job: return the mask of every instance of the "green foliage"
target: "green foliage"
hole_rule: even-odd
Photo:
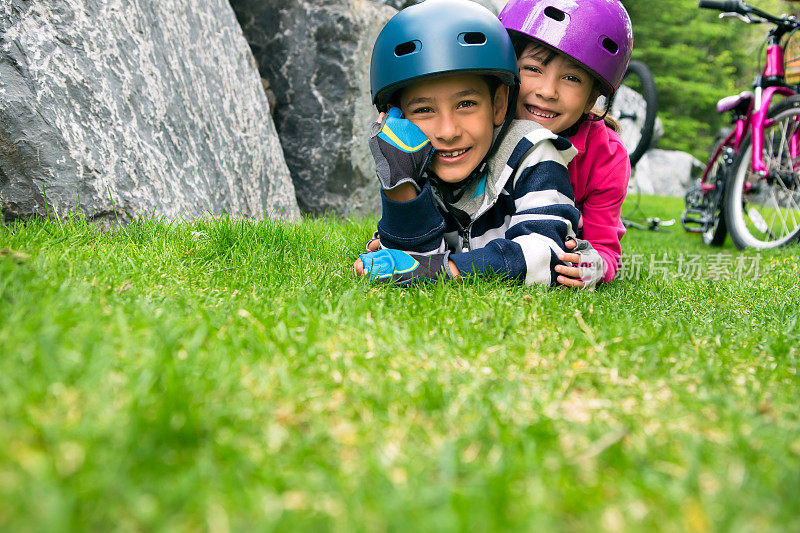
[[[749,89],[754,75],[760,70],[763,52],[760,47],[768,27],[764,25],[747,25],[737,19],[718,19],[718,11],[697,8],[697,0],[622,0],[633,20],[635,41],[633,57],[646,62],[654,74],[659,98],[659,116],[664,124],[665,135],[660,144],[662,148],[687,151],[704,161],[715,132],[727,123],[729,117],[716,114],[716,102],[723,97]],[[773,0],[749,2],[774,14],[792,12],[791,5],[787,2]]]
[[[122,230],[102,231],[80,220],[15,222],[0,229],[0,531],[797,531],[800,527],[800,406],[797,402],[800,282],[796,248],[759,253],[704,248],[695,234],[629,231],[624,240],[626,254],[661,260],[661,273],[646,269],[632,280],[613,282],[593,293],[532,288],[489,281],[441,283],[402,289],[355,279],[350,267],[375,226],[375,220],[308,220],[295,224],[210,219],[179,223],[141,218]],[[682,209],[681,199],[643,198],[641,210],[651,216],[676,217]],[[717,280],[713,268],[740,258],[759,259],[761,276],[727,271]],[[680,275],[678,257],[695,257],[702,268],[694,276]]]

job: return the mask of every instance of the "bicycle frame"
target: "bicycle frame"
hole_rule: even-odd
[[[768,177],[768,169],[763,159],[764,128],[771,126],[771,122],[767,118],[767,114],[772,97],[776,94],[784,96],[791,96],[798,93],[786,86],[771,86],[764,89],[756,87],[755,99],[751,125],[752,137],[752,169],[763,177]],[[783,63],[784,59],[784,48],[779,44],[771,44],[767,49],[767,56],[764,70],[761,79],[774,78],[783,79],[784,75]],[[790,148],[790,156],[796,159],[798,155],[798,135],[796,132],[792,137]]]
[[[686,231],[701,234],[704,244],[721,246],[728,235],[739,250],[747,247],[768,248],[793,242],[800,238],[800,204],[795,196],[800,189],[798,175],[800,152],[800,90],[797,85],[787,83],[785,60],[792,33],[800,31],[800,21],[792,15],[774,16],[741,0],[699,0],[698,7],[721,11],[720,18],[737,18],[749,24],[767,23],[771,25],[765,39],[766,55],[762,70],[753,81],[752,89],[720,100],[716,106],[719,113],[730,112],[732,129],[725,133],[722,129],[715,138],[713,151],[697,184],[687,189],[681,222]],[[791,212],[792,222],[788,227],[782,212]],[[794,49],[791,53],[793,62],[799,53]],[[771,217],[768,224],[763,215]]]
[[[735,153],[739,152],[747,132],[752,132],[752,169],[763,178],[768,178],[769,170],[763,158],[764,130],[772,125],[772,121],[766,118],[772,98],[776,95],[791,96],[798,93],[785,85],[775,85],[764,87],[762,82],[757,82],[754,87],[755,91],[754,95],[745,114],[738,117],[734,123],[734,128],[730,135],[718,146],[710,161],[718,157],[725,148],[732,147]],[[773,43],[768,46],[765,66],[759,80],[772,79],[783,79],[784,75],[783,61],[784,57],[784,50],[780,43]],[[800,130],[792,136],[790,144],[790,156],[795,160],[800,154]],[[701,177],[701,189],[705,192],[715,189],[715,184],[707,183],[707,177],[710,167],[706,167]],[[729,109],[719,109],[721,113]]]

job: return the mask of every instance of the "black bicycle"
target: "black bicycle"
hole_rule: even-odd
[[[615,95],[611,108],[611,114],[620,124],[620,135],[628,151],[632,171],[641,158],[652,146],[658,109],[656,85],[651,71],[643,61],[632,60],[627,69],[620,88]],[[675,221],[663,221],[656,218],[641,216],[634,218],[639,211],[641,192],[634,174],[632,174],[628,189],[628,196],[636,195],[635,201],[626,202],[625,212],[621,215],[624,226],[648,230],[657,230],[670,225]]]
[[[636,60],[631,60],[623,78],[622,86],[617,92],[612,103],[612,115],[619,122],[621,129],[621,136],[628,150],[632,169],[650,147],[653,139],[658,108],[656,87],[652,73],[644,62]]]

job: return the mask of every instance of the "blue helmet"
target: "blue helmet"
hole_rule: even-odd
[[[469,0],[425,0],[404,9],[391,18],[378,35],[372,51],[370,78],[372,100],[379,110],[384,110],[396,91],[421,78],[456,72],[462,72],[493,75],[512,88],[517,86],[519,78],[516,56],[509,36],[499,19],[483,6]]]

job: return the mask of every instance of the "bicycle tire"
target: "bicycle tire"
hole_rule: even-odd
[[[800,96],[793,96],[771,106],[767,115],[773,122],[764,132],[764,160],[769,171],[769,177],[765,180],[752,171],[752,146],[750,133],[742,145],[747,148],[740,151],[731,171],[724,205],[727,227],[732,240],[737,249],[751,248],[762,249],[776,248],[793,243],[800,238],[800,178],[796,169],[800,166],[800,157],[792,158],[789,152],[788,139],[795,135],[800,135]]]
[[[730,131],[729,129],[722,129],[716,135],[710,151],[710,157],[713,158],[708,164],[709,171],[707,179],[714,183],[716,187],[709,195],[708,200],[709,204],[707,209],[713,217],[712,221],[701,233],[702,240],[706,245],[715,246],[721,246],[724,242],[728,233],[724,213],[724,193],[726,181],[724,155],[722,151],[714,158],[715,152],[725,139]]]
[[[632,121],[639,130],[640,136],[636,145],[629,153],[631,168],[635,166],[644,154],[650,147],[653,137],[658,105],[657,93],[654,79],[652,73],[645,63],[637,60],[631,60],[627,68],[622,82],[623,86],[630,77],[637,78],[641,89],[636,91],[642,96],[645,102],[645,112],[644,117],[634,116]]]

